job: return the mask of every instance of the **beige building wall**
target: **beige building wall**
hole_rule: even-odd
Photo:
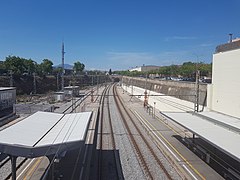
[[[211,87],[208,88],[208,107],[212,110],[216,111],[232,116],[240,118],[240,49],[236,49],[238,50],[232,50],[224,52],[217,53],[213,55],[213,66],[212,79],[212,83]]]
[[[141,72],[141,67],[137,67],[129,70],[130,72],[134,71],[138,71]]]
[[[160,66],[140,66],[142,67],[137,67],[129,70],[130,72],[134,71],[145,72],[153,70],[156,70],[160,68]]]
[[[156,70],[160,68],[159,66],[142,66],[142,71],[145,72],[153,70]]]

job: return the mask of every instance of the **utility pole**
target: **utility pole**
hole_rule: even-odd
[[[131,93],[132,93],[132,95],[133,95],[133,77],[131,77]],[[133,97],[133,96],[132,97]]]
[[[195,65],[195,93],[194,108],[194,113],[200,112],[199,111],[199,81],[200,77],[199,64],[199,56],[197,54],[193,54],[195,55],[197,59]]]
[[[59,91],[59,74],[58,72],[56,77],[57,83],[57,91]]]
[[[199,83],[200,71],[198,70],[196,70],[196,75],[195,90],[195,94],[196,92],[195,96],[194,111],[195,112],[199,112]]]
[[[97,96],[98,94],[99,86],[98,88],[99,84],[99,77],[97,73],[96,71],[97,84]]]
[[[154,102],[154,119],[156,116],[155,117],[156,112],[155,114],[156,110],[156,102]]]
[[[94,101],[93,96],[93,91],[94,93],[93,88],[93,74],[92,77],[92,83],[91,96],[91,102],[93,102]]]
[[[124,87],[123,76],[122,74],[121,80],[121,84],[123,91],[123,95],[124,93]]]
[[[92,77],[92,89],[94,85],[94,78],[93,80],[94,76],[93,74]]]
[[[34,89],[33,90],[33,94],[36,94],[36,73],[33,73],[33,83]]]
[[[64,41],[62,44],[62,88],[61,88],[63,92],[64,90],[64,72],[65,74],[64,65],[64,53],[65,55],[64,48]]]
[[[13,87],[13,72],[14,71],[10,70],[10,87]]]
[[[148,104],[147,90],[147,73],[146,75],[145,87],[144,98],[144,106],[145,108]]]
[[[73,74],[73,78],[72,87],[72,112],[75,110],[76,113],[76,102],[75,99],[76,101],[75,94],[75,82],[76,78],[75,80],[75,74]]]

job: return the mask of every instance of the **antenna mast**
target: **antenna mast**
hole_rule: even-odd
[[[232,39],[233,35],[232,33],[229,33],[229,43],[232,43]]]
[[[64,72],[65,74],[64,65],[64,53],[65,55],[64,48],[64,41],[62,44],[62,91],[64,91]]]

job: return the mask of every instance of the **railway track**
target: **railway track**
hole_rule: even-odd
[[[118,161],[116,149],[116,145],[113,128],[110,109],[110,103],[109,98],[110,90],[112,87],[112,85],[108,85],[110,86],[106,87],[102,95],[100,102],[101,103],[100,110],[100,128],[99,145],[99,149],[98,174],[98,178],[99,180],[104,179],[123,179],[123,178],[118,166]],[[112,167],[111,172],[108,170],[109,165]],[[107,151],[104,150],[108,150],[108,153],[103,153]]]
[[[127,109],[123,102],[120,98],[117,91],[115,86],[113,90],[113,92],[114,98],[120,114],[123,122],[133,146],[135,150],[138,157],[140,163],[143,168],[146,178],[150,179],[154,179],[157,177],[156,176],[149,163],[149,156],[146,156],[146,152],[145,154],[144,151],[148,151],[151,156],[151,159],[155,159],[154,160],[159,168],[160,172],[161,170],[164,175],[164,178],[171,179],[173,179],[172,178],[167,169],[166,169],[151,145],[144,135],[135,122],[133,118],[133,116]],[[140,144],[139,146],[139,141],[143,142],[146,149],[144,149]],[[136,136],[133,132],[133,128],[135,129],[135,133],[136,133],[140,136]]]
[[[117,146],[119,149],[119,142],[115,140],[115,136],[118,140],[120,136],[126,135],[130,143],[128,147],[132,149],[133,153],[129,155],[130,159],[133,155],[137,157],[136,158],[143,175],[146,179],[175,179],[166,167],[162,160],[159,156],[160,151],[156,150],[151,139],[144,134],[145,130],[141,126],[136,119],[137,117],[133,112],[129,110],[124,102],[121,98],[117,91],[115,86],[108,85],[103,91],[102,95],[98,95],[94,102],[98,99],[99,105],[99,122],[98,126],[99,128],[97,133],[98,135],[98,150],[97,148],[98,157],[97,162],[96,179],[124,179],[123,173],[121,167],[120,159],[118,153]],[[74,111],[77,107],[83,100],[81,101],[76,101],[64,110],[63,113],[69,113]],[[116,121],[121,121],[126,133],[116,134],[116,126],[118,129],[118,125],[116,125]],[[3,179],[9,179],[12,177],[10,176]],[[88,93],[86,98],[92,94]],[[119,118],[117,115],[115,114],[119,114]]]

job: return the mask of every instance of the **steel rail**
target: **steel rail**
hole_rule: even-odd
[[[114,96],[115,101],[121,117],[125,127],[127,131],[131,141],[134,147],[140,161],[140,162],[143,167],[144,171],[145,171],[146,175],[147,176],[151,179],[153,179],[153,177],[149,169],[145,159],[144,158],[138,145],[134,137],[133,136],[125,118],[122,109],[121,111],[121,107],[123,107],[123,106],[118,96],[118,99],[117,96]],[[116,94],[118,93],[116,93],[116,89],[114,86],[113,93]]]
[[[123,109],[125,113],[126,113],[128,117],[131,121],[134,126],[141,137],[151,153],[154,158],[163,171],[167,177],[168,179],[172,179],[171,175],[169,174],[167,170],[159,159],[149,143],[143,135],[138,127],[132,118],[132,117],[124,105],[122,100],[120,98],[117,93],[116,88],[116,86],[114,86],[114,94],[115,94],[118,96],[114,96],[116,103],[119,109],[120,114],[123,120],[125,126],[127,130],[135,148],[139,156],[141,161],[143,164],[144,168],[147,172],[147,173],[152,180],[153,178],[153,177],[142,154],[141,153],[140,149],[134,137],[131,133],[130,129],[121,109]],[[120,108],[120,104],[121,106],[123,108]]]
[[[118,160],[117,156],[116,143],[114,135],[113,127],[112,122],[111,113],[110,106],[109,93],[110,89],[114,86],[112,84],[109,89],[107,91],[107,103],[108,117],[110,128],[111,139],[114,156],[112,157],[114,157],[114,161],[116,165],[115,168],[116,168],[117,178],[118,179],[120,180],[123,179],[122,174],[120,170],[121,170],[120,168],[117,160]]]
[[[101,97],[100,102],[100,125],[100,132],[99,143],[100,149],[99,147],[99,151],[98,171],[98,179],[105,179],[104,175],[103,174],[104,171],[102,170],[103,166],[103,158],[102,154],[103,146],[103,127],[105,127],[109,128],[110,132],[111,144],[113,151],[113,159],[115,163],[115,167],[116,175],[115,179],[123,179],[118,164],[117,160],[116,143],[115,141],[113,128],[110,110],[109,96],[109,92],[112,86],[111,84],[104,89],[104,91],[100,97]],[[104,110],[107,111],[107,117],[104,116]],[[107,123],[108,122],[104,123],[105,120],[108,120],[109,125],[106,125]],[[105,104],[107,104],[107,109],[105,109]]]
[[[99,113],[100,117],[99,116],[100,120],[100,130],[99,134],[100,132],[99,141],[99,145],[98,160],[98,179],[101,180],[102,178],[102,154],[103,138],[103,118],[104,102],[104,98],[106,97],[102,96],[101,95],[100,104],[100,115]],[[103,95],[107,93],[106,92],[107,88],[105,88],[103,92]]]

